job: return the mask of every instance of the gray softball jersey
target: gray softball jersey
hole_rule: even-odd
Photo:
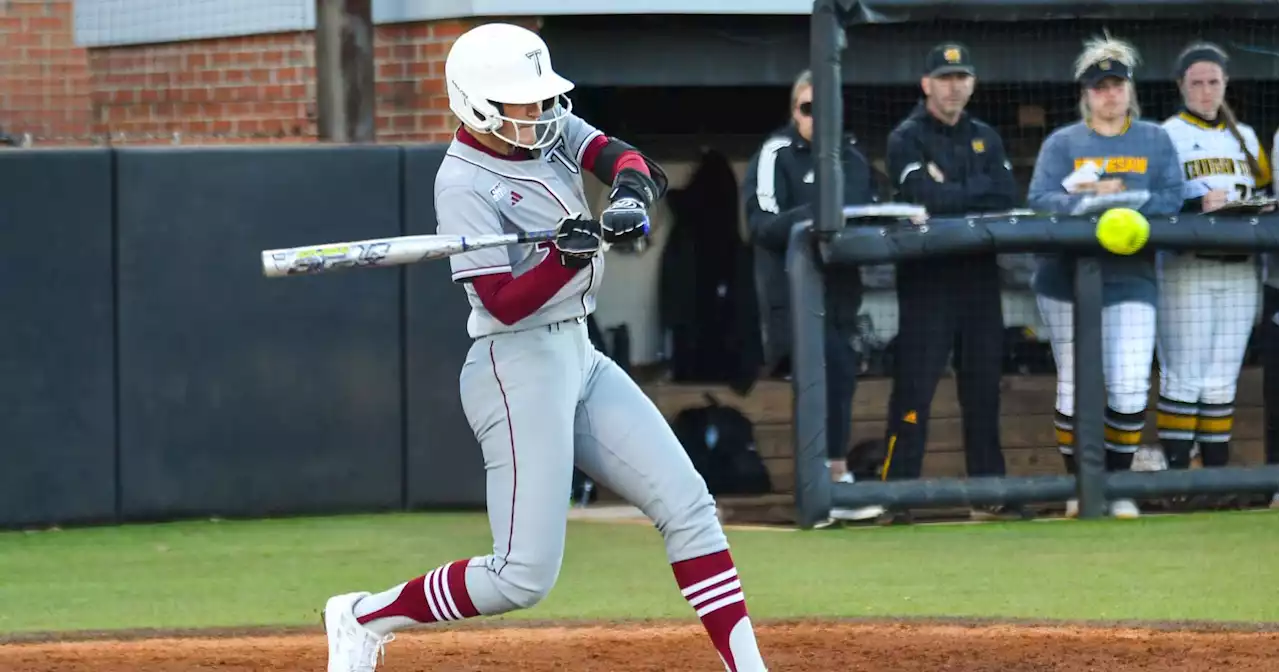
[[[436,175],[434,190],[438,234],[470,236],[554,229],[562,218],[579,215],[592,217],[583,188],[583,153],[600,131],[572,113],[566,117],[557,143],[525,160],[511,160],[495,157],[454,138]],[[467,329],[472,338],[507,332],[519,331],[588,316],[595,309],[596,297],[603,275],[603,255],[597,255],[590,266],[584,268],[537,311],[512,325],[504,325],[486,310],[469,280],[486,274],[511,273],[518,278],[555,252],[549,242],[479,250],[450,257],[453,281],[464,283],[471,308]]]

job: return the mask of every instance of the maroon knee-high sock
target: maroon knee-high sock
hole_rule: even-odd
[[[355,606],[355,614],[359,622],[375,632],[383,634],[411,625],[457,620],[474,617],[480,615],[467,591],[465,574],[469,559],[464,559],[441,566],[423,576],[418,577],[384,592],[362,598]]]
[[[697,613],[729,672],[755,672],[765,670],[751,625],[738,573],[729,552],[727,550],[673,563],[673,572],[683,595]]]

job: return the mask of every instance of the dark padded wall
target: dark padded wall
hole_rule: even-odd
[[[408,442],[406,476],[409,506],[479,506],[484,504],[484,470],[480,450],[462,411],[457,380],[471,342],[466,329],[469,307],[463,289],[451,281],[448,260],[439,260],[406,267],[406,349]],[[436,170],[444,156],[445,146],[406,147],[405,152],[405,221],[408,234],[436,233],[433,187]]]
[[[119,285],[121,482],[124,514],[131,518],[352,510],[401,506],[402,459],[400,270],[343,271],[325,276],[266,279],[261,274],[260,250],[400,235],[399,147],[313,147],[119,149]]]
[[[0,527],[38,523],[109,520],[115,516],[114,450],[114,365],[111,192],[111,155],[110,150],[6,151],[0,153],[0,319]]]

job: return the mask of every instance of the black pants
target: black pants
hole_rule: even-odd
[[[852,402],[856,389],[859,366],[857,353],[853,348],[848,335],[843,334],[828,324],[826,330],[825,347],[827,382],[827,454],[829,459],[843,461],[847,456],[850,446],[852,427]]]
[[[1265,452],[1267,464],[1277,464],[1277,454],[1280,443],[1277,428],[1277,387],[1280,382],[1278,373],[1280,354],[1280,327],[1272,320],[1280,306],[1280,297],[1276,288],[1264,285],[1264,295],[1262,319],[1262,341],[1264,373],[1263,377],[1266,431],[1265,436]]]
[[[850,448],[852,429],[852,402],[856,389],[859,367],[859,358],[850,341],[850,334],[841,332],[828,321],[824,338],[824,355],[826,360],[827,384],[826,402],[827,410],[827,457],[833,460],[845,460]],[[768,373],[769,378],[782,378],[793,375],[792,358],[788,356],[781,359]]]
[[[899,332],[894,350],[894,383],[889,405],[885,474],[886,479],[919,479],[926,445],[930,407],[941,376],[954,350],[958,397],[962,412],[967,474],[971,476],[1004,476],[1005,464],[999,439],[1000,385],[1002,369],[1004,329],[1000,295],[999,270],[994,258],[985,256],[900,264],[897,273],[897,291],[899,306]]]

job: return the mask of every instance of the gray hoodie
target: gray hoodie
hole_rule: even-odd
[[[1175,147],[1165,130],[1155,123],[1139,120],[1132,123],[1118,136],[1100,136],[1081,121],[1054,131],[1041,146],[1028,192],[1028,207],[1039,212],[1067,214],[1081,201],[1082,195],[1068,193],[1062,185],[1063,180],[1085,162],[1091,160],[1102,168],[1101,178],[1121,178],[1128,191],[1145,190],[1150,192],[1150,199],[1138,209],[1144,216],[1171,215],[1180,210],[1183,200],[1183,179]],[[1104,306],[1130,301],[1156,304],[1157,290],[1153,251],[1146,251],[1130,256],[1103,255],[1102,260]],[[1064,301],[1071,301],[1074,293],[1072,282],[1073,254],[1042,255],[1031,285],[1037,294]]]

